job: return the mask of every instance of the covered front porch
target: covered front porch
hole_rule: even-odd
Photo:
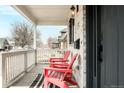
[[[17,87],[39,88],[42,87],[43,81],[43,67],[45,67],[49,66],[49,59],[53,57],[62,58],[66,50],[67,52],[68,48],[62,49],[47,49],[37,48],[36,43],[36,36],[37,26],[42,25],[61,25],[68,26],[68,21],[70,14],[70,10],[71,6],[61,5],[63,6],[43,6],[27,5],[29,6],[21,5],[22,6],[17,5],[15,6],[11,6],[15,9],[32,23],[34,26],[35,31],[34,32],[33,49],[27,49],[19,51],[20,50],[15,51],[3,52],[0,54],[0,59],[2,71],[1,70],[2,76],[2,87],[8,87],[12,88]],[[70,60],[73,54],[73,51],[71,51],[71,53],[69,57],[69,61]],[[67,43],[69,42],[68,39],[67,39]],[[67,34],[67,38],[68,38],[68,32]],[[66,46],[68,46],[67,44]],[[72,87],[74,87],[73,85]]]

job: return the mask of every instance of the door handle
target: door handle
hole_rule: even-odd
[[[98,48],[98,58],[99,62],[102,62],[103,61],[102,54],[103,50],[103,46],[100,44]]]

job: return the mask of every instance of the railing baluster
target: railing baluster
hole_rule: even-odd
[[[6,82],[8,82],[9,77],[8,73],[9,75],[9,59],[7,58],[5,63],[6,65]]]
[[[66,50],[53,49],[37,49],[37,62],[40,63],[47,62],[48,63],[49,58],[54,57],[62,57],[63,56],[63,52]],[[62,52],[57,52],[60,51]]]
[[[11,81],[13,77],[13,56],[11,56]]]
[[[12,78],[13,78],[15,74],[14,75],[15,69],[15,56],[12,56],[12,64],[13,62],[12,66],[13,70],[12,71]]]
[[[11,56],[9,62],[10,60],[9,64],[10,62],[9,74],[10,74],[9,77],[10,75],[9,79],[11,80],[11,76],[12,78],[11,74],[12,76],[11,72],[12,74],[12,68],[11,70],[12,66],[12,61],[11,63],[12,59]]]

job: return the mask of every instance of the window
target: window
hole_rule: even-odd
[[[70,18],[69,23],[69,44],[75,43],[74,42],[74,18]]]

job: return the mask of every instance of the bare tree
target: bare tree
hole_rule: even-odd
[[[41,34],[39,30],[37,30],[36,35],[36,44],[37,48],[41,48],[43,45],[42,39],[41,38]]]
[[[25,23],[21,23],[17,22],[13,24],[12,27],[12,37],[15,43],[15,46],[21,46],[22,48],[26,46],[31,46],[33,43],[33,29],[34,31],[33,26],[29,25]],[[41,37],[40,36],[40,34],[38,31],[37,36],[38,34],[37,38]]]

